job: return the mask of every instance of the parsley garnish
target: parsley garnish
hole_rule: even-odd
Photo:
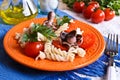
[[[57,25],[58,27],[59,25],[59,27],[63,25],[65,23],[70,23],[70,19],[71,20],[68,16],[64,16],[61,18],[57,16],[56,18],[57,22],[56,21]]]
[[[23,42],[30,42],[28,41],[33,42],[37,41],[37,34],[38,32],[42,34],[48,39],[50,40],[54,37],[56,37],[55,33],[54,32],[51,28],[49,28],[46,26],[39,24],[33,24],[31,29],[29,33],[24,33],[22,39]]]

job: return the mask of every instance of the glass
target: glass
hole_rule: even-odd
[[[2,4],[0,6],[0,16],[5,23],[10,24],[16,24],[21,22],[35,17],[36,15],[37,17],[38,12],[37,8],[33,1],[34,0],[3,0]]]
[[[58,7],[58,0],[38,0],[38,9],[39,7],[38,12],[42,14],[47,14],[51,11],[57,12],[56,11]]]

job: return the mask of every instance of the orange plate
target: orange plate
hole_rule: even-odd
[[[26,66],[36,69],[40,70],[55,71],[62,71],[71,70],[84,67],[92,63],[98,59],[102,54],[105,47],[105,42],[103,37],[100,33],[99,31],[98,31],[90,25],[87,24],[76,20],[75,23],[76,21],[76,26],[81,28],[84,32],[89,32],[94,34],[96,39],[95,43],[88,49],[87,48],[87,52],[85,56],[86,57],[81,58],[77,56],[76,57],[74,61],[72,62],[61,62],[53,61],[45,59],[46,60],[41,60],[35,61],[34,59],[23,54],[23,50],[22,49],[17,42],[17,40],[15,40],[15,33],[18,32],[22,33],[23,29],[24,28],[29,26],[31,22],[38,23],[43,23],[43,21],[47,18],[40,18],[38,19],[32,19],[21,23],[15,26],[7,32],[7,33],[4,39],[4,47],[7,53],[11,58],[20,63]]]

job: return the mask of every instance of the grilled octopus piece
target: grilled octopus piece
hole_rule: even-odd
[[[66,32],[61,32],[60,37],[63,45],[64,44],[70,46],[68,47],[74,46],[72,47],[78,46],[77,43],[78,41],[82,43],[82,35],[78,34],[76,34],[76,30],[74,30],[68,33]]]
[[[54,19],[56,15],[53,11],[52,11],[48,13],[47,20],[44,21],[43,25],[47,26],[49,28],[53,28],[51,29],[56,30],[57,29],[54,22]]]

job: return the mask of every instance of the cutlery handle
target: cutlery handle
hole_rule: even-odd
[[[116,79],[117,75],[116,77],[116,71],[115,66],[108,66],[107,75],[107,79],[105,80],[118,80]]]

